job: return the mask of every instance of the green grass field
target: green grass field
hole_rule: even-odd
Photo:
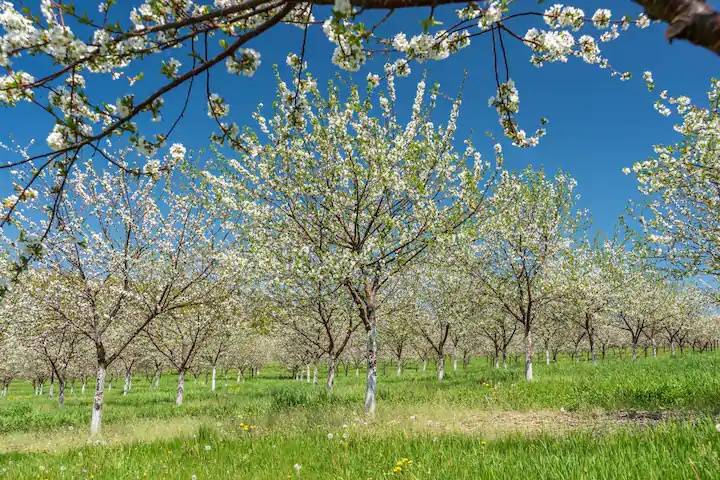
[[[720,479],[720,432],[715,428],[720,407],[720,352],[673,357],[609,360],[598,365],[564,360],[556,365],[536,367],[536,382],[525,384],[519,365],[496,371],[481,360],[450,374],[441,385],[430,367],[425,373],[411,366],[398,378],[390,365],[379,379],[378,415],[372,420],[362,415],[363,375],[340,373],[334,394],[325,394],[323,384],[313,385],[284,378],[281,370],[269,366],[257,378],[235,383],[234,371],[219,379],[217,392],[212,393],[203,378],[188,378],[185,406],[174,406],[174,377],[164,376],[159,390],[150,389],[144,378],[135,378],[131,394],[122,397],[122,379],[116,379],[105,400],[103,445],[87,445],[91,393],[68,392],[66,404],[61,410],[52,398],[33,396],[30,384],[14,382],[6,399],[0,399],[0,478],[153,479],[257,478],[262,479],[502,479],[506,478],[583,479],[611,478]]]

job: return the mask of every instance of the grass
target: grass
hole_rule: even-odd
[[[159,390],[150,389],[139,377],[128,397],[115,386],[108,394],[104,417],[106,445],[85,445],[91,395],[68,395],[66,407],[61,410],[52,400],[33,396],[29,384],[13,384],[7,399],[0,400],[0,452],[10,452],[0,455],[0,478],[216,478],[330,478],[334,479],[435,478],[459,479],[492,478],[720,478],[720,435],[713,420],[720,410],[720,353],[712,353],[641,359],[635,363],[615,359],[596,365],[563,361],[554,366],[537,365],[535,383],[524,383],[519,365],[496,371],[480,360],[451,374],[439,385],[432,371],[407,370],[398,378],[391,367],[380,378],[378,417],[368,421],[360,411],[363,388],[363,376],[340,374],[335,393],[328,396],[322,387],[281,378],[281,370],[269,368],[258,378],[239,383],[219,381],[220,391],[212,393],[201,378],[187,381],[185,406],[174,407],[174,377],[164,376]],[[247,432],[241,425],[250,424],[258,426]],[[292,466],[302,464],[299,473]]]

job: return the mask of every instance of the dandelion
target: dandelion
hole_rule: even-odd
[[[211,445],[205,445],[204,447],[205,451],[210,451],[212,449]]]
[[[406,470],[411,466],[413,462],[408,457],[404,457],[397,460],[394,466],[391,471],[392,473],[397,475],[402,473]]]
[[[299,475],[300,471],[302,467],[302,465],[298,463],[297,463],[293,465],[293,469],[294,469],[297,475]]]

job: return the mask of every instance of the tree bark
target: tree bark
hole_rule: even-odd
[[[377,330],[375,322],[373,317],[368,333],[367,344],[367,375],[366,384],[365,407],[366,414],[375,415],[376,405],[377,365]]]
[[[444,355],[445,354],[442,353],[438,354],[437,365],[437,377],[438,381],[443,381],[445,374],[445,360]]]
[[[101,433],[102,417],[102,411],[104,399],[104,390],[106,374],[106,367],[103,362],[99,363],[97,370],[95,390],[91,418],[90,433],[91,437],[97,436]]]
[[[694,44],[705,48],[720,55],[720,14],[703,0],[633,0],[643,7],[648,17],[654,20],[661,20],[669,25],[665,33],[666,39],[671,42],[675,39],[684,39]]]
[[[123,396],[125,396],[129,393],[131,386],[131,377],[129,372],[126,372],[125,377],[123,391]]]
[[[533,381],[533,363],[532,365],[533,347],[531,333],[529,328],[526,328],[525,335],[525,377],[527,381]]]
[[[332,392],[334,387],[334,380],[336,372],[336,363],[335,359],[330,356],[328,363],[328,370],[326,382],[326,389],[328,392]]]
[[[216,367],[214,364],[212,367],[211,386],[211,391],[214,392],[215,392],[216,388]]]
[[[178,373],[178,380],[176,400],[176,405],[178,406],[182,405],[184,398],[184,391],[185,373],[185,369],[180,369]]]
[[[58,378],[58,403],[60,407],[64,407],[65,395],[65,380],[60,378]]]

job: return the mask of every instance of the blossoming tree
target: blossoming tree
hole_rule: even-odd
[[[366,99],[355,86],[343,101],[339,88],[331,84],[327,95],[323,95],[310,74],[295,79],[297,91],[280,80],[272,117],[266,118],[258,111],[259,132],[243,131],[247,147],[238,152],[239,158],[227,162],[237,173],[231,176],[214,176],[213,180],[224,202],[251,218],[253,229],[273,241],[266,246],[280,248],[286,258],[298,258],[304,274],[311,278],[326,278],[329,285],[339,284],[352,299],[367,334],[367,355],[368,369],[365,407],[371,414],[375,409],[378,310],[384,285],[438,238],[451,233],[482,208],[485,193],[491,184],[492,171],[468,141],[465,152],[457,153],[452,146],[460,102],[453,102],[447,125],[439,126],[429,120],[438,96],[438,86],[431,89],[428,103],[425,82],[418,84],[409,122],[401,123],[395,109],[395,76],[390,73],[385,90],[378,88],[379,79],[369,79]],[[296,75],[302,66],[289,58]]]
[[[98,173],[89,164],[68,177],[73,195],[62,200],[50,230],[44,219],[32,227],[31,212],[25,211],[28,236],[34,231],[36,237],[48,232],[39,264],[28,272],[29,280],[39,287],[33,300],[41,309],[70,326],[93,346],[96,360],[96,382],[90,434],[100,434],[106,371],[154,320],[177,310],[201,304],[214,297],[208,279],[219,274],[222,250],[227,243],[227,233],[218,224],[221,214],[201,204],[202,197],[199,193],[188,195],[170,190],[172,179],[161,182],[159,177],[138,179],[126,174]]]
[[[490,104],[497,110],[502,130],[518,146],[533,146],[544,133],[542,124],[534,133],[526,133],[514,119],[519,110],[519,96],[509,72],[505,42],[518,41],[532,52],[532,63],[537,66],[550,62],[565,62],[573,56],[627,79],[629,74],[614,71],[601,51],[600,44],[612,41],[631,26],[646,28],[652,18],[668,22],[667,39],[686,39],[716,52],[720,51],[720,16],[703,0],[636,0],[645,10],[640,15],[613,17],[611,10],[600,8],[591,14],[571,5],[553,5],[541,11],[510,0],[484,0],[475,4],[453,0],[319,0],[313,2],[282,0],[205,0],[119,2],[112,0],[100,0],[90,8],[81,2],[41,0],[36,8],[22,8],[22,2],[5,0],[0,7],[0,105],[10,107],[28,101],[46,113],[53,125],[46,137],[48,147],[6,162],[4,169],[32,163],[39,172],[49,169],[62,180],[88,149],[125,172],[142,172],[142,166],[116,163],[101,140],[124,135],[141,154],[149,156],[166,143],[194,98],[201,77],[206,82],[201,96],[208,107],[208,113],[217,123],[216,141],[243,144],[237,124],[225,119],[231,110],[219,91],[213,91],[210,73],[223,66],[230,75],[252,76],[261,63],[261,52],[249,46],[251,42],[289,24],[303,30],[297,53],[302,64],[306,51],[309,28],[322,28],[328,40],[336,46],[332,59],[339,68],[357,72],[372,55],[386,54],[390,68],[407,73],[412,62],[440,61],[469,46],[475,37],[491,36],[497,94]],[[384,20],[409,9],[429,8],[429,13],[418,32],[393,31]],[[161,121],[166,96],[181,88],[180,108],[166,115],[171,120],[153,129],[146,120]],[[3,226],[8,222],[17,203],[24,200],[37,177],[30,176],[4,213]],[[122,78],[129,82],[127,93],[109,99],[103,81]],[[519,31],[522,20],[537,22],[529,30]],[[388,11],[379,21],[368,13],[373,10]],[[65,182],[58,180],[57,196],[64,190]],[[183,64],[177,57],[190,59]]]
[[[504,173],[491,201],[491,213],[480,225],[468,252],[468,258],[463,260],[466,270],[501,307],[504,311],[518,322],[524,335],[525,349],[525,376],[528,381],[533,379],[532,363],[533,351],[532,329],[540,310],[558,299],[558,283],[555,274],[562,256],[571,246],[582,217],[581,212],[573,211],[575,181],[564,174],[559,174],[554,178],[547,178],[543,172],[528,168],[519,174]]]
[[[668,145],[656,145],[654,157],[637,163],[631,168],[637,177],[640,191],[646,196],[647,201],[644,206],[648,211],[637,213],[644,231],[649,256],[666,261],[665,265],[682,274],[703,274],[720,277],[720,195],[717,190],[720,176],[720,157],[718,148],[720,134],[720,81],[713,80],[708,95],[708,106],[697,106],[686,96],[671,97],[665,91],[661,92],[656,107],[661,114],[672,115],[672,106],[680,120],[674,129],[684,137],[680,142]]]

